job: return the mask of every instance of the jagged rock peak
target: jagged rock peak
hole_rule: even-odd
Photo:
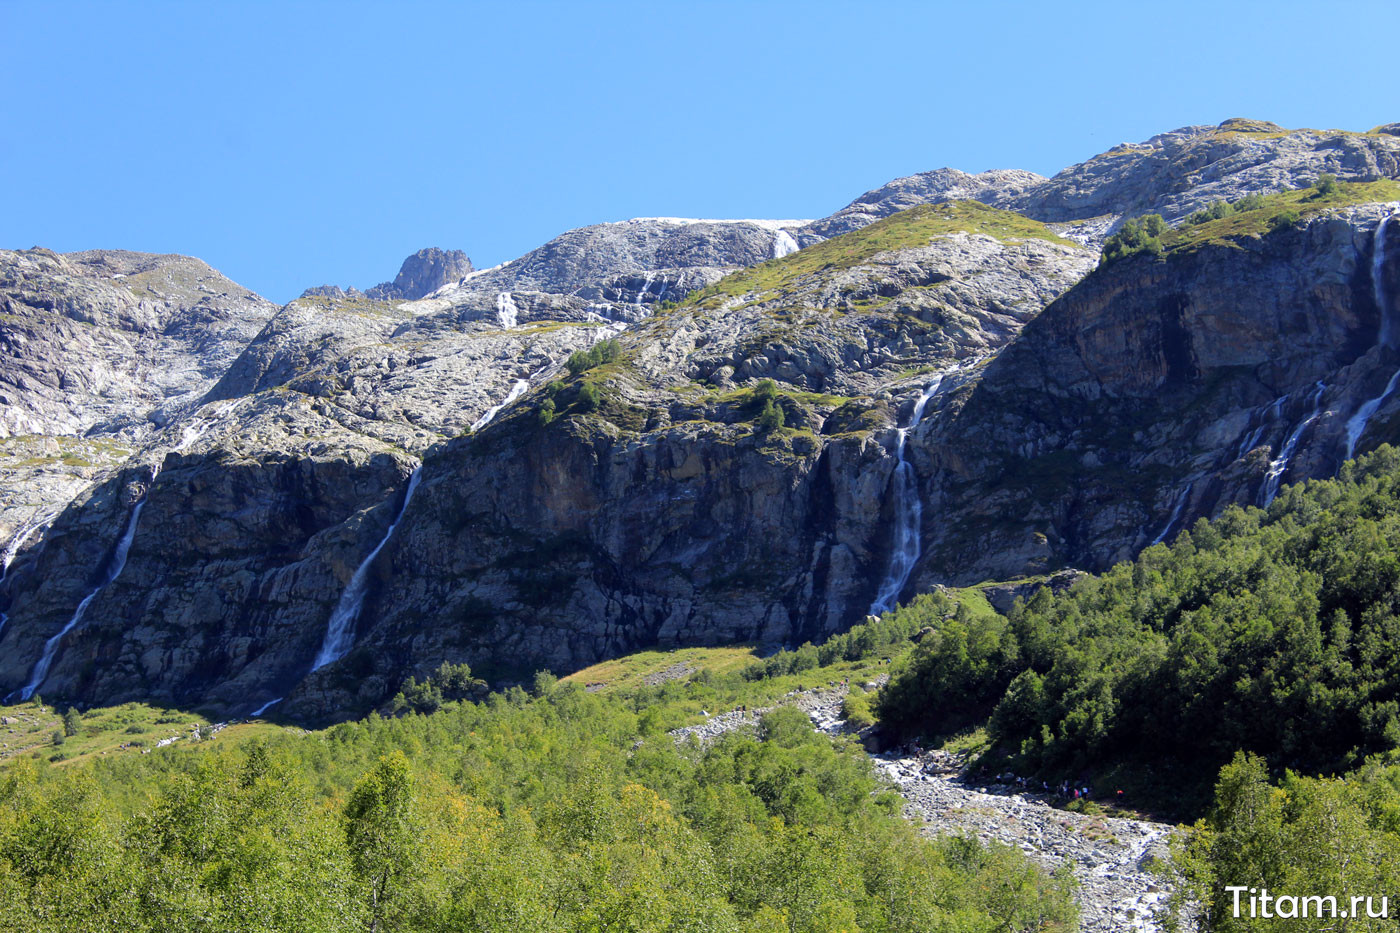
[[[391,301],[400,300],[418,300],[447,285],[457,283],[474,271],[470,258],[461,250],[446,250],[436,247],[426,247],[405,258],[393,282],[382,282],[363,292],[353,287],[347,289],[334,285],[321,285],[304,290],[300,298],[316,297],[341,299],[367,297],[373,300]]]
[[[392,283],[381,283],[366,291],[367,296],[376,300],[417,300],[450,283],[455,282],[473,271],[471,260],[462,250],[445,251],[435,246],[420,250],[406,258]]]

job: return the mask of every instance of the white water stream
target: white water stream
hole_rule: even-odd
[[[207,410],[198,414],[182,427],[181,440],[174,446],[173,451],[182,453],[188,449],[224,417],[244,403],[247,399],[239,398],[214,404]]]
[[[491,423],[501,410],[516,400],[528,390],[530,384],[528,379],[519,379],[514,384],[505,399],[499,404],[488,409],[471,427],[473,433],[479,431]]]
[[[941,373],[935,377],[917,401],[909,425],[898,429],[896,450],[897,462],[894,473],[894,539],[887,571],[869,611],[870,615],[878,615],[893,609],[921,554],[920,532],[922,516],[922,504],[913,467],[905,456],[908,434],[919,425],[928,403],[938,392],[947,373]]]
[[[503,330],[517,327],[519,310],[509,292],[498,293],[497,302],[497,314],[498,324]]]
[[[775,233],[772,258],[779,259],[796,252],[801,248],[795,240],[786,230],[778,229]]]
[[[1182,492],[1177,500],[1167,523],[1159,534],[1153,540],[1149,546],[1158,544],[1164,541],[1176,525],[1188,500],[1194,484],[1190,483]]]
[[[1383,349],[1392,346],[1393,336],[1392,314],[1388,312],[1383,276],[1383,266],[1387,224],[1391,217],[1388,213],[1382,217],[1375,232],[1372,262],[1372,272],[1374,295],[1381,314],[1379,344]],[[1380,394],[1364,403],[1346,424],[1347,436],[1346,459],[1351,459],[1357,444],[1364,433],[1369,420],[1400,383],[1400,370],[1396,371]]]
[[[0,584],[4,581],[8,574],[8,569],[24,545],[35,532],[44,527],[55,518],[54,513],[43,514],[37,513],[19,529],[3,552],[3,556],[0,560]],[[2,634],[8,621],[8,614],[0,611],[0,634]]]
[[[645,298],[649,291],[655,276],[655,272],[647,272],[645,275],[643,285],[634,299],[634,303],[639,309],[644,307],[643,299]]]
[[[1326,388],[1324,382],[1318,381],[1312,396],[1310,413],[1289,435],[1279,455],[1270,464],[1260,495],[1260,506],[1266,509],[1276,496],[1282,483],[1283,476],[1286,472],[1303,433],[1321,415],[1321,401]]]
[[[354,624],[361,610],[368,591],[370,569],[375,559],[389,541],[407,508],[420,481],[422,467],[421,463],[411,474],[405,493],[403,502],[382,539],[356,569],[331,615],[322,645],[310,670],[315,671],[338,660],[348,652],[354,641]]]

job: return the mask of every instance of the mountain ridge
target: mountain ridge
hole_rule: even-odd
[[[321,720],[378,704],[404,675],[457,659],[514,680],[543,665],[563,671],[645,645],[819,639],[862,619],[898,551],[908,568],[904,596],[944,583],[1104,564],[1227,502],[1259,499],[1269,485],[1334,472],[1356,417],[1373,400],[1358,450],[1394,435],[1395,400],[1385,395],[1393,354],[1376,337],[1394,302],[1397,261],[1378,247],[1388,208],[1359,183],[1400,176],[1400,140],[1385,134],[1327,134],[1228,121],[1113,150],[1052,177],[935,172],[889,183],[813,223],[644,219],[580,228],[496,269],[470,271],[412,301],[313,290],[269,315],[191,408],[129,435],[135,452],[13,552],[0,592],[6,614],[0,689],[17,689],[86,592],[92,606],[56,647],[46,690],[87,702],[142,697],[239,709],[286,697],[286,713]],[[1181,219],[1221,199],[1280,190],[1332,169],[1355,202],[1268,202],[1259,227],[1222,236]],[[1164,209],[1185,248],[1096,269],[1098,247],[1131,210]],[[374,553],[352,651],[313,675],[309,663],[346,581]],[[119,579],[95,588],[91,573],[139,502],[144,510]],[[619,355],[595,369],[575,371],[570,355],[614,339]],[[975,187],[1018,211],[943,195]],[[912,540],[889,537],[917,502]],[[403,509],[405,483],[422,468],[422,487]],[[16,511],[11,540],[37,512]]]

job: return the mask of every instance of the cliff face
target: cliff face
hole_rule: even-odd
[[[817,639],[855,623],[874,605],[932,586],[1114,562],[1228,504],[1267,502],[1284,482],[1334,473],[1348,454],[1396,438],[1400,354],[1382,328],[1400,312],[1400,260],[1380,237],[1400,189],[1356,186],[1347,200],[1293,200],[1303,217],[1178,227],[1161,257],[1142,254],[1099,268],[1096,244],[1125,213],[1145,206],[1179,214],[1255,184],[1276,185],[1321,168],[1356,178],[1397,175],[1395,136],[1195,127],[1104,155],[1047,180],[1025,173],[925,173],[881,188],[817,223],[653,219],[579,229],[502,268],[465,273],[416,301],[316,290],[278,311],[259,306],[258,329],[202,373],[198,398],[97,450],[91,437],[59,499],[92,482],[49,526],[9,549],[0,589],[0,691],[24,688],[47,656],[43,693],[91,703],[146,698],[244,713],[282,696],[285,714],[323,720],[381,703],[404,677],[458,659],[501,681],[572,668],[645,645]],[[88,283],[70,258],[46,258],[49,279],[5,294],[40,296],[26,307],[112,307],[112,322],[136,315],[109,283]],[[61,485],[45,462],[80,458],[73,440],[27,438],[0,467],[28,484]],[[562,366],[570,354],[616,337],[619,355],[576,375]],[[352,649],[315,670],[332,618],[348,618]]]
[[[1158,260],[1137,256],[1090,276],[1033,322],[957,406],[932,422],[921,449],[926,497],[943,505],[925,531],[929,556],[918,579],[963,582],[1070,565],[1100,569],[1227,503],[1263,504],[1271,468],[1280,483],[1333,474],[1346,455],[1347,425],[1400,366],[1392,348],[1377,345],[1383,316],[1397,314],[1393,290],[1383,289],[1385,308],[1377,302],[1373,264],[1377,230],[1388,207],[1364,206],[1241,244],[1209,246]],[[1386,400],[1358,451],[1387,438],[1394,407]],[[1378,267],[1385,282],[1394,281],[1400,262],[1391,254]]]

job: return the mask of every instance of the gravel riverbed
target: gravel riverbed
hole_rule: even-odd
[[[1056,808],[1048,795],[1029,793],[1015,783],[990,783],[967,773],[960,759],[943,751],[914,754],[872,754],[876,772],[906,799],[904,814],[928,835],[960,833],[1018,848],[1051,871],[1067,863],[1078,881],[1083,933],[1116,933],[1163,930],[1158,912],[1164,908],[1170,892],[1165,882],[1150,871],[1152,860],[1166,856],[1173,826],[1119,817],[1086,815]],[[819,730],[834,735],[846,731],[839,713],[845,687],[789,694],[781,703],[804,709]],[[734,710],[707,718],[706,722],[672,731],[678,742],[695,736],[703,742],[733,730],[753,726],[769,708]]]

